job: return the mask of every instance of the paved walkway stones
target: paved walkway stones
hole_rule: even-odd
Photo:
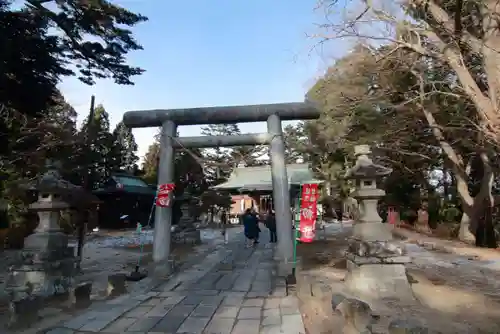
[[[123,333],[138,334],[172,334],[176,333],[195,334],[256,334],[267,333],[306,334],[299,309],[298,300],[295,296],[287,296],[285,282],[274,275],[273,256],[273,249],[266,245],[261,244],[254,248],[244,248],[243,240],[233,239],[232,243],[211,253],[200,262],[175,275],[167,281],[149,291],[138,294],[128,294],[94,307],[51,330],[46,334],[79,334],[96,333],[119,334]]]

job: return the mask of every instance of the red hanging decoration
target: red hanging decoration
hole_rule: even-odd
[[[159,207],[169,207],[171,202],[171,197],[170,195],[175,188],[175,184],[171,183],[167,184],[163,184],[158,186],[158,189],[156,201],[156,205]]]

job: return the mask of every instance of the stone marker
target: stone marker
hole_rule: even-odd
[[[42,306],[43,302],[42,297],[34,295],[28,295],[23,298],[11,301],[9,304],[9,308],[10,316],[9,320],[8,327],[11,328],[27,327],[39,320],[39,316],[38,313]]]
[[[69,289],[68,304],[69,307],[85,307],[91,304],[90,297],[92,290],[92,282],[82,282],[73,287]]]
[[[384,196],[385,192],[377,187],[377,182],[381,177],[389,175],[393,170],[374,163],[370,157],[371,151],[368,145],[360,145],[355,147],[356,163],[352,169],[348,171],[345,177],[356,181],[356,190],[352,196],[358,200],[360,208],[360,217],[353,225],[353,234],[349,241],[349,246],[346,253],[348,274],[345,279],[345,284],[354,295],[370,300],[386,298],[395,298],[401,300],[413,300],[413,294],[407,278],[405,264],[411,261],[405,254],[405,249],[403,245],[394,241],[389,224],[384,224],[377,210],[378,200]]]
[[[114,297],[123,294],[127,292],[126,283],[126,274],[120,273],[122,274],[113,274],[108,276],[108,282],[107,293],[108,297]]]

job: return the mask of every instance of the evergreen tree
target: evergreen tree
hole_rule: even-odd
[[[154,143],[150,145],[144,157],[142,167],[143,173],[143,177],[148,183],[153,184],[157,184],[157,175],[159,159],[160,147],[159,141],[155,141]]]
[[[131,129],[125,126],[123,122],[119,122],[113,132],[113,136],[114,144],[113,146],[114,154],[120,160],[116,163],[120,165],[120,169],[133,173],[137,168],[136,164],[138,160],[136,153],[138,148],[133,135]]]
[[[216,148],[206,149],[202,152],[205,163],[205,171],[208,182],[213,185],[223,182],[228,178],[235,164],[234,158],[232,155],[232,149],[218,147]],[[202,127],[202,135],[213,136],[227,136],[241,134],[237,124],[211,124]]]
[[[0,54],[0,162],[5,165],[12,164],[10,153],[19,151],[18,139],[23,136],[22,131],[34,117],[37,122],[44,112],[54,104],[54,97],[58,94],[56,86],[61,77],[76,75],[84,82],[89,84],[93,83],[95,78],[111,78],[119,84],[131,84],[131,77],[143,73],[140,68],[130,66],[125,63],[126,55],[129,51],[141,49],[128,28],[146,20],[145,16],[138,15],[108,1],[20,1],[0,0],[0,50],[9,50]]]
[[[119,171],[121,160],[117,151],[113,149],[114,140],[113,136],[110,132],[109,116],[105,109],[102,105],[98,105],[95,109],[91,127],[89,118],[85,121],[80,131],[80,139],[84,146],[80,157],[79,166],[81,171],[85,170],[85,165],[89,165],[89,181],[94,188],[98,187],[111,176],[111,173]]]
[[[91,84],[98,78],[112,78],[117,84],[132,84],[131,78],[143,72],[140,68],[129,66],[126,62],[126,55],[129,51],[141,49],[140,45],[135,41],[129,28],[147,19],[108,1],[36,1],[28,0],[22,1],[0,0],[0,50],[9,50],[0,54],[0,194],[9,204],[9,208],[16,208],[19,199],[14,188],[20,182],[34,177],[44,171],[46,158],[62,161],[63,176],[80,185],[82,178],[81,172],[87,158],[83,153],[87,143],[83,132],[77,132],[75,125],[76,112],[66,103],[56,87],[59,81],[66,76],[77,76],[84,83]]]

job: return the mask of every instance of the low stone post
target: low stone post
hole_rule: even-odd
[[[371,151],[368,145],[360,145],[355,147],[355,154],[357,158],[355,166],[347,172],[346,178],[356,180],[356,189],[352,196],[358,200],[360,216],[353,226],[353,234],[349,241],[349,246],[346,253],[348,273],[345,279],[345,284],[352,293],[367,300],[374,300],[382,298],[394,298],[402,300],[413,300],[413,294],[406,275],[405,263],[410,262],[410,258],[406,256],[404,246],[393,240],[390,226],[382,222],[377,210],[378,201],[385,195],[384,191],[377,188],[377,181],[381,178],[390,174],[393,170],[374,163],[370,157]]]

